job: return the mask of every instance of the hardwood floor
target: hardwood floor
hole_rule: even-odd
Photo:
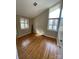
[[[59,59],[58,47],[57,47],[56,43],[56,39],[49,38],[44,36],[38,36],[35,34],[29,34],[29,35],[19,38],[18,38],[16,42],[18,51],[19,59]]]

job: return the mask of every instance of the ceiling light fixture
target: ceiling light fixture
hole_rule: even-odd
[[[36,6],[37,6],[37,2],[34,2],[33,5]]]

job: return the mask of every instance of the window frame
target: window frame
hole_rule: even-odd
[[[53,27],[56,26],[52,24],[52,28],[53,29],[49,29],[49,23],[48,26],[48,30],[53,31],[55,31],[57,32],[58,26],[58,24],[59,18],[49,18],[48,22],[48,24],[50,20],[58,20],[57,21],[57,29],[55,30],[54,29]],[[52,22],[54,23],[56,21]]]
[[[59,7],[56,6],[58,6],[58,5],[53,6],[55,7],[53,8],[57,7],[57,8],[53,10],[55,11],[57,9],[59,8],[59,10],[60,8],[59,15],[56,19],[55,17],[49,18],[48,16],[48,30],[56,32],[58,31],[58,25],[60,17],[61,5],[60,7],[60,4]],[[54,19],[58,20],[57,23],[57,29],[55,31],[54,28],[50,29],[49,28],[49,20],[56,20]],[[51,7],[49,10],[49,15],[51,12],[50,11]],[[54,27],[54,25],[51,26]]]
[[[20,19],[20,29],[22,30],[29,29],[29,19],[27,18],[21,17]],[[21,27],[21,24],[24,24],[24,28]],[[21,22],[23,20],[21,18],[23,18],[24,23]],[[25,26],[27,25],[28,27]],[[26,22],[27,20],[27,23]]]

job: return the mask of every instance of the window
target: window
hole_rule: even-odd
[[[59,6],[61,5],[58,5],[54,7],[49,9],[49,15],[48,26],[48,30],[57,31],[58,23],[60,11],[60,7]]]
[[[20,18],[20,25],[21,29],[25,29],[29,28],[29,20],[25,18]]]
[[[49,18],[59,18],[60,8],[58,8],[57,9],[50,11],[52,12],[48,11],[51,12],[49,14]]]
[[[57,31],[58,19],[49,19],[48,24],[48,29],[50,30]]]

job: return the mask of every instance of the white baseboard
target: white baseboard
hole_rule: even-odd
[[[63,42],[60,42],[59,38],[57,38],[57,46],[63,48]]]
[[[31,33],[27,33],[25,34],[21,34],[23,35],[16,36],[16,38],[20,38],[26,35],[30,34]]]
[[[45,34],[43,35],[48,37],[58,39],[56,37],[47,35],[45,35]]]

